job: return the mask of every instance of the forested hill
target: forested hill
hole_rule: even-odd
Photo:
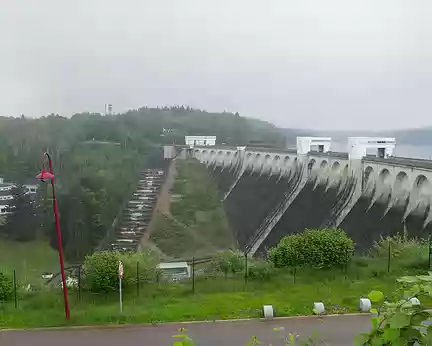
[[[42,170],[43,152],[50,151],[54,162],[66,254],[69,260],[77,260],[93,250],[104,236],[111,225],[122,204],[129,196],[135,184],[139,170],[151,166],[159,166],[163,164],[161,145],[175,143],[180,144],[184,143],[184,135],[216,135],[219,143],[225,143],[229,145],[244,145],[250,140],[257,140],[277,146],[284,146],[284,136],[271,124],[230,113],[213,113],[183,107],[143,108],[120,114],[105,116],[87,113],[77,114],[70,118],[53,115],[36,119],[0,117],[0,175],[7,181],[22,183],[34,182],[34,177]],[[55,246],[55,235],[52,227],[51,202],[48,188],[44,184],[39,190],[34,212],[25,207],[25,201],[20,201],[14,217],[10,217],[0,229],[0,234],[16,240],[24,241],[46,236],[51,238],[51,243]]]

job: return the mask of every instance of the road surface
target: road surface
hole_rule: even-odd
[[[0,345],[17,346],[104,346],[110,345],[129,346],[171,346],[174,340],[172,336],[178,333],[179,328],[186,328],[189,334],[194,340],[197,346],[245,346],[252,336],[256,336],[263,342],[263,346],[272,344],[272,346],[283,345],[282,339],[290,332],[294,332],[306,337],[311,334],[316,333],[323,345],[339,346],[352,345],[357,334],[368,331],[370,324],[370,316],[345,316],[325,317],[321,319],[317,317],[307,317],[284,319],[269,321],[252,320],[248,321],[198,323],[184,324],[173,324],[149,326],[128,326],[112,328],[79,328],[48,330],[18,331],[0,331]],[[278,331],[274,328],[283,329]]]

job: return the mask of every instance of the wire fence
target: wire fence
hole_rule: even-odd
[[[345,265],[329,270],[299,266],[280,269],[274,268],[270,261],[252,259],[245,253],[237,258],[236,267],[222,267],[217,264],[218,258],[213,256],[183,259],[189,266],[181,275],[168,273],[161,270],[148,270],[138,261],[133,265],[129,265],[125,273],[124,290],[125,298],[156,297],[166,294],[181,296],[186,294],[230,292],[254,290],[259,291],[264,282],[269,282],[273,280],[280,280],[280,284],[302,285],[313,282],[323,277],[327,280],[338,279],[360,280],[366,277],[382,277],[399,274],[399,269],[407,266],[405,260],[397,255],[398,248],[392,246],[392,242],[388,241],[385,255],[382,245],[380,257],[376,259],[370,258],[370,264],[368,258],[360,257],[353,257]],[[17,309],[22,305],[41,296],[61,294],[62,289],[61,273],[51,274],[44,274],[38,282],[23,282],[26,275],[15,270],[8,270],[0,268],[0,273],[11,278],[12,283],[6,304]],[[118,294],[118,284],[104,291],[95,292],[89,287],[88,278],[92,273],[84,270],[80,264],[66,267],[67,284],[72,305],[90,301],[110,301]],[[432,247],[430,239],[427,243],[427,254],[421,255],[415,264],[409,264],[410,268],[425,270],[430,269],[432,264]],[[0,279],[0,303],[2,295],[2,284]]]

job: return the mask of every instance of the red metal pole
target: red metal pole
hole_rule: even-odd
[[[58,248],[61,271],[61,274],[63,286],[64,299],[66,319],[70,321],[70,310],[68,296],[68,290],[66,282],[66,277],[65,270],[63,249],[62,240],[62,236],[60,226],[59,215],[58,204],[56,196],[55,183],[54,176],[51,180],[53,197],[53,201],[54,209],[56,230],[58,239]],[[47,152],[45,155],[48,158],[50,173],[54,175],[53,167],[51,158]]]

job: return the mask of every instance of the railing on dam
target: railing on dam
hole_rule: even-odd
[[[421,159],[398,157],[380,158],[371,156],[367,156],[362,159],[363,162],[370,162],[382,164],[396,165],[405,167],[416,168],[432,169],[432,160]]]
[[[348,153],[342,152],[333,152],[331,151],[325,152],[311,151],[307,154],[309,155],[327,157],[331,157],[343,159],[348,159]]]

